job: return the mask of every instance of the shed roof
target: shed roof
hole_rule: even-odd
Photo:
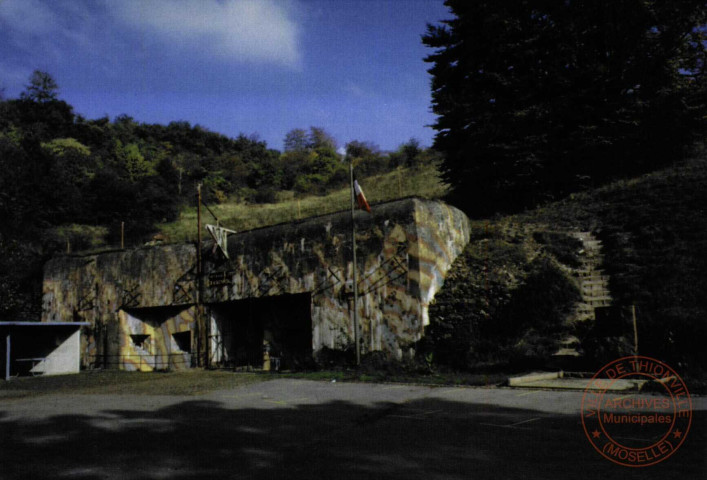
[[[74,326],[78,327],[85,326],[89,326],[91,322],[43,322],[21,321],[8,321],[4,322],[0,322],[0,327],[5,326],[40,326],[44,327],[55,326]]]

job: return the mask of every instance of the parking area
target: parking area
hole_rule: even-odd
[[[629,468],[613,464],[594,451],[584,434],[580,417],[582,392],[488,388],[452,388],[389,384],[346,383],[287,379],[277,379],[194,395],[50,394],[27,398],[0,398],[0,479],[37,478],[149,478],[309,478],[478,479],[492,478],[607,479],[640,478],[671,479],[704,478],[707,471],[707,399],[693,398],[693,422],[686,443],[671,458],[653,467]]]

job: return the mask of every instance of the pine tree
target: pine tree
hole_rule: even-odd
[[[30,81],[25,90],[21,95],[23,99],[28,99],[40,103],[46,103],[57,99],[58,91],[58,86],[56,82],[50,74],[39,70],[35,70],[30,77]]]
[[[695,140],[705,135],[705,25],[707,9],[703,1],[651,2],[640,0],[494,1],[480,0],[446,0],[454,16],[440,25],[429,25],[422,42],[435,50],[425,60],[431,63],[433,111],[437,114],[435,148],[444,153],[443,176],[455,188],[451,200],[471,213],[482,214],[523,209],[609,179],[653,169],[680,158]]]

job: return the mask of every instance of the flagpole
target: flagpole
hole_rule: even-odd
[[[353,156],[350,163],[350,178],[351,200],[351,217],[353,264],[353,322],[356,356],[356,366],[360,365],[360,339],[358,322],[357,307],[358,298],[357,277],[356,241],[356,233],[354,217],[355,205],[355,198],[353,174]]]
[[[198,353],[197,364],[205,368],[208,367],[208,351],[207,353],[208,336],[206,333],[206,325],[202,303],[203,279],[203,270],[201,250],[202,250],[202,220],[201,216],[202,198],[202,183],[197,184],[197,234],[196,269],[196,295],[195,293],[198,336],[197,342],[198,348]]]

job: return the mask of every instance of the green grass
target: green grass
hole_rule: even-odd
[[[279,377],[319,381],[340,382],[387,383],[445,386],[483,386],[488,387],[502,385],[507,379],[507,375],[500,373],[485,374],[464,372],[438,372],[427,374],[422,374],[399,372],[391,372],[384,370],[375,370],[370,368],[364,371],[355,369],[345,370],[330,370],[311,372],[281,373]]]
[[[309,196],[296,199],[293,192],[280,192],[278,196],[282,201],[271,204],[250,204],[231,202],[209,206],[218,218],[221,226],[238,231],[243,231],[329,213],[344,210],[350,207],[350,189],[346,187],[322,196]],[[411,196],[426,198],[439,198],[447,192],[447,185],[440,180],[438,166],[434,164],[412,168],[400,169],[384,174],[358,179],[370,204],[374,204]],[[160,232],[165,235],[170,243],[177,243],[196,240],[197,213],[195,207],[183,209],[177,221],[158,225]],[[213,217],[204,209],[202,213],[203,223],[215,223]]]
[[[302,219],[313,216],[331,213],[350,208],[350,189],[346,187],[332,191],[325,195],[312,195],[297,198],[294,191],[282,191],[277,194],[278,202],[269,204],[251,204],[240,202],[235,200],[208,206],[218,218],[221,226],[238,231],[243,231]],[[411,196],[426,198],[440,198],[447,193],[449,187],[440,180],[438,164],[430,164],[409,168],[399,168],[391,172],[359,179],[370,205]],[[64,249],[68,247],[71,251],[96,252],[117,246],[106,244],[107,228],[79,224],[58,226],[51,234]],[[184,207],[176,221],[157,225],[157,229],[166,239],[166,243],[176,243],[193,242],[197,240],[197,212],[195,207]],[[202,224],[215,223],[215,218],[204,208],[202,214]],[[204,226],[202,234],[205,238],[209,238]]]
[[[46,394],[104,394],[119,395],[123,394],[142,395],[196,395],[215,390],[229,389],[271,379],[271,376],[246,373],[194,369],[186,371],[163,373],[150,372],[102,371],[85,371],[78,374],[40,377],[23,377],[0,383],[0,399],[31,397]]]
[[[161,373],[154,372],[98,371],[85,371],[72,375],[47,376],[14,378],[10,381],[0,382],[0,400],[30,398],[49,394],[72,395],[164,395],[187,396],[198,395],[217,390],[227,390],[278,378],[288,378],[318,381],[418,384],[446,386],[493,386],[502,383],[507,378],[503,374],[439,373],[425,375],[410,373],[354,369],[272,374],[264,373],[237,373],[220,370],[191,369],[185,371]]]

